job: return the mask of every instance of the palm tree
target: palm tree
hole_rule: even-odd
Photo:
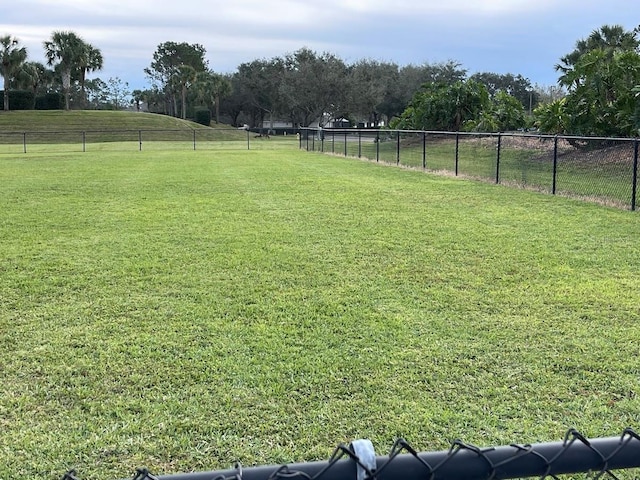
[[[80,83],[82,95],[82,100],[85,106],[87,102],[85,87],[86,75],[90,72],[101,70],[103,66],[103,57],[101,51],[90,44],[85,43],[82,53],[79,59],[79,63]]]
[[[213,105],[215,106],[215,113],[216,123],[219,123],[220,105],[221,98],[228,96],[231,92],[231,84],[227,79],[222,76],[217,74],[211,70],[196,73],[196,86],[198,99],[204,103],[210,110]]]
[[[555,66],[555,69],[561,73],[559,84],[566,86],[570,86],[578,80],[573,79],[571,74],[581,57],[587,53],[596,50],[602,50],[605,54],[605,58],[610,60],[615,52],[620,51],[636,51],[640,45],[640,40],[637,39],[638,30],[626,31],[621,25],[604,25],[600,29],[592,31],[586,39],[582,39],[577,42],[574,50],[560,59],[560,63]]]
[[[65,98],[65,109],[69,111],[70,105],[70,95],[71,79],[72,73],[83,67],[87,63],[83,61],[86,49],[86,43],[78,36],[74,32],[60,31],[53,32],[50,40],[43,42],[45,54],[49,67],[57,63],[60,69],[63,89]]]
[[[38,90],[46,83],[48,75],[52,72],[47,69],[45,65],[40,62],[29,61],[23,64],[17,75],[18,84],[20,88],[31,91],[33,94],[33,104],[32,108],[35,108],[36,94],[37,96]]]
[[[179,89],[180,89],[182,101],[182,119],[186,119],[187,103],[187,95],[189,88],[193,85],[196,80],[196,70],[191,66],[183,64],[178,67],[176,75],[174,77],[174,85]]]
[[[27,49],[23,46],[19,46],[19,40],[9,35],[0,37],[0,70],[3,76],[4,86],[4,110],[9,111],[9,95],[10,83],[19,70],[22,65],[25,61],[27,57]]]

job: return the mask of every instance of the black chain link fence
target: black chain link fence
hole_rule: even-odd
[[[292,479],[313,480],[476,480],[494,480],[536,477],[543,479],[556,478],[561,475],[587,474],[590,478],[597,479],[604,476],[615,479],[624,473],[624,478],[638,478],[637,474],[640,467],[640,436],[633,430],[628,428],[618,437],[588,439],[575,429],[569,430],[561,442],[501,446],[497,447],[481,448],[455,439],[448,450],[419,453],[406,440],[398,439],[387,456],[376,456],[370,440],[358,440],[348,445],[340,444],[328,461],[244,468],[238,463],[234,469],[156,476],[146,469],[138,469],[132,480],[288,480]],[[62,480],[81,480],[74,469],[63,475]]]
[[[343,129],[303,129],[300,138],[300,149],[367,159],[385,163],[437,172],[445,172],[464,177],[485,180],[506,185],[512,185],[548,193],[584,199],[622,208],[636,209],[638,158],[638,139],[556,136],[510,133],[480,133]]]
[[[293,148],[298,148],[297,136],[290,135],[269,136],[243,129],[225,128],[214,128],[184,129],[146,129],[73,130],[50,131],[0,132],[0,154],[12,154],[52,152],[92,152],[109,150],[113,151],[174,150],[241,149],[262,149],[281,148],[285,145],[289,145]]]

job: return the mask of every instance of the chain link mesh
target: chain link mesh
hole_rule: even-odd
[[[632,470],[640,468],[640,436],[633,430],[627,427],[619,437],[589,439],[575,429],[568,430],[562,442],[531,444],[481,448],[457,439],[452,442],[449,449],[444,451],[419,453],[410,443],[401,438],[396,440],[387,456],[377,458],[377,467],[371,468],[357,456],[352,445],[338,444],[328,461],[288,465],[253,467],[245,469],[238,463],[234,469],[224,471],[155,476],[146,469],[138,469],[131,480],[329,480],[356,480],[356,465],[363,469],[367,480],[460,480],[465,479],[494,480],[537,477],[541,479],[558,479],[565,475],[583,474],[596,480],[604,476],[617,480],[614,470],[632,474]],[[69,470],[61,480],[79,480],[74,470]]]
[[[312,130],[305,131],[307,136],[318,138],[318,144],[306,142],[300,145],[304,149],[367,159],[430,171],[450,172],[467,178],[480,179],[539,191],[584,199],[622,208],[635,208],[637,173],[637,139],[554,136],[519,134],[370,130],[337,130],[325,129],[319,134]]]

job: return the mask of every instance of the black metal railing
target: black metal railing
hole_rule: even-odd
[[[366,159],[436,172],[443,171],[466,177],[480,179],[506,185],[513,185],[549,193],[582,198],[636,211],[637,199],[638,150],[639,139],[537,135],[521,133],[483,133],[354,129],[302,129],[300,139],[300,149]]]
[[[200,129],[125,129],[91,130],[53,130],[0,132],[0,154],[35,153],[45,151],[78,151],[85,152],[111,150],[130,151],[154,150],[158,149],[199,150],[227,148],[240,149],[257,149],[281,147],[288,144],[297,149],[296,137],[289,135],[269,136],[243,129],[223,128],[204,128]]]
[[[605,475],[610,478],[617,478],[614,472],[640,468],[640,437],[633,429],[625,429],[620,436],[603,438],[588,439],[573,428],[567,432],[563,441],[556,442],[480,448],[455,439],[448,450],[418,453],[409,443],[402,439],[396,441],[387,456],[377,456],[370,441],[358,440],[348,445],[340,444],[328,461],[244,468],[238,463],[233,469],[156,476],[146,469],[138,469],[133,476],[133,480],[288,480],[292,479],[313,480],[494,480],[535,477],[542,478],[557,478],[561,475],[589,474],[590,478],[596,479]],[[63,475],[63,480],[81,480],[74,469]]]

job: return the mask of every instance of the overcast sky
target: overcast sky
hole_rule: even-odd
[[[470,73],[487,72],[521,74],[535,84],[547,85],[556,84],[557,75],[553,68],[559,58],[572,50],[577,40],[605,24],[620,24],[630,31],[640,23],[640,4],[635,0],[287,0],[23,0],[13,2],[4,0],[0,15],[0,35],[10,34],[16,37],[28,48],[30,60],[44,61],[42,43],[58,30],[71,30],[103,52],[105,69],[89,76],[103,78],[118,77],[134,88],[146,88],[149,84],[143,70],[148,66],[158,45],[166,41],[198,43],[205,47],[210,68],[219,73],[233,72],[243,62],[281,56],[307,46],[318,53],[331,52],[349,63],[364,59],[395,62],[399,65],[457,61]]]

